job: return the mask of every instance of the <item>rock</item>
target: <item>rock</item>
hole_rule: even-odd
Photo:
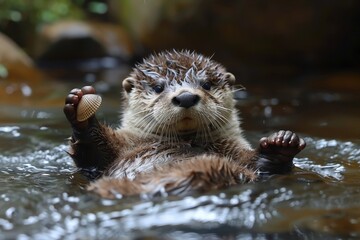
[[[106,23],[64,20],[51,24],[46,25],[41,29],[37,50],[39,60],[43,61],[56,60],[67,60],[96,58],[109,56],[122,59],[126,61],[132,57],[134,53],[134,47],[130,38],[120,25]]]
[[[31,81],[36,82],[41,79],[41,73],[37,69],[34,64],[31,58],[23,51],[10,39],[6,36],[0,32],[0,64],[2,67],[2,73],[0,74],[0,78],[4,79],[8,79],[16,81]]]
[[[30,57],[23,51],[10,39],[6,36],[0,33],[0,104],[9,107],[14,105],[23,107],[28,106],[32,107],[37,106],[47,106],[53,104],[59,104],[59,100],[52,97],[49,98],[50,94],[55,92],[55,89],[58,90],[62,89],[50,80],[45,80],[44,75],[38,70]]]

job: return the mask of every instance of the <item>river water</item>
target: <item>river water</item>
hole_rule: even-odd
[[[70,134],[70,129],[62,113],[62,99],[70,89],[84,83],[65,83],[57,90],[56,101],[50,105],[37,100],[25,105],[1,102],[0,132],[0,239],[170,239],[317,239],[360,238],[360,190],[359,186],[360,136],[359,98],[357,93],[311,89],[308,85],[278,86],[267,83],[247,84],[247,92],[237,93],[246,136],[254,146],[261,137],[273,131],[285,128],[296,131],[307,140],[307,148],[295,158],[295,171],[291,175],[275,176],[261,182],[237,186],[225,190],[212,192],[202,195],[148,199],[140,196],[114,200],[103,199],[84,190],[87,181],[78,174],[66,152],[66,139]],[[98,117],[115,126],[118,118],[119,91],[116,86],[114,91],[102,92],[104,99]]]

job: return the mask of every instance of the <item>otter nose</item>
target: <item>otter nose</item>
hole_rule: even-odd
[[[189,92],[184,92],[180,94],[172,99],[172,103],[176,106],[177,106],[185,108],[189,108],[197,104],[200,100],[200,96],[195,94],[193,94]]]

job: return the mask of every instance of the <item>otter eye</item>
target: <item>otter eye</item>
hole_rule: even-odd
[[[206,82],[202,84],[202,87],[206,90],[210,90],[211,88],[211,83],[210,82]]]
[[[161,93],[164,89],[164,87],[160,85],[155,85],[153,88],[153,90],[157,93]]]

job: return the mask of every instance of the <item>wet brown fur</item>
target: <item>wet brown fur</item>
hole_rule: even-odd
[[[194,191],[199,192],[204,192],[221,189],[234,185],[254,181],[257,177],[253,171],[234,162],[232,162],[217,156],[208,155],[202,155],[185,162],[175,162],[154,169],[154,172],[138,174],[134,180],[124,179],[120,181],[111,177],[104,177],[90,185],[89,189],[98,193],[103,196],[110,197],[115,195],[122,196],[139,194],[144,193],[149,194],[152,196],[161,195],[165,196],[169,194],[176,195],[188,194]]]
[[[88,120],[86,128],[79,129],[80,123],[70,119],[74,130],[70,145],[70,154],[79,168],[84,169],[95,169],[99,174],[96,180],[91,183],[88,189],[96,192],[102,196],[111,198],[115,197],[139,194],[162,195],[174,194],[178,195],[219,189],[237,184],[255,181],[258,177],[259,166],[257,162],[259,155],[241,135],[240,124],[232,97],[232,82],[228,80],[229,76],[224,67],[208,58],[187,51],[179,52],[173,51],[151,56],[136,66],[128,79],[124,81],[124,113],[120,129],[114,129],[99,123],[94,116]],[[176,114],[174,119],[166,120],[159,118],[155,121],[156,116],[146,117],[146,113],[142,113],[142,109],[148,110],[151,114],[154,106],[164,110],[159,113],[164,114],[176,107],[171,105],[169,96],[178,90],[155,94],[151,88],[166,80],[166,84],[179,84],[181,92],[181,84],[188,77],[190,86],[186,89],[200,95],[204,117],[198,124],[206,124],[195,133],[188,135],[179,133],[170,127],[176,123],[170,123],[168,128],[161,127],[169,121],[176,121]],[[216,115],[215,110],[205,109],[209,103],[214,107],[224,104],[226,110],[221,110],[224,117],[219,116],[220,120],[207,120]],[[136,123],[138,116],[143,118],[151,123],[160,125],[147,133],[148,123]],[[210,82],[214,88],[210,91],[202,90],[201,85],[205,80]],[[182,110],[191,117],[198,118],[197,111],[191,110]],[[197,79],[204,72],[207,79],[201,80]],[[173,135],[167,135],[168,131],[174,131]],[[144,100],[149,96],[150,100]]]

